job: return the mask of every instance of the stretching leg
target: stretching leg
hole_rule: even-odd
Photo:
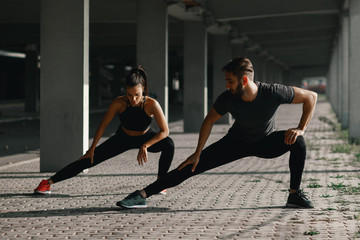
[[[234,146],[234,142],[227,135],[225,137],[211,145],[202,151],[199,162],[194,172],[191,171],[192,166],[189,165],[180,170],[176,169],[171,171],[153,183],[144,188],[147,197],[157,193],[164,189],[176,186],[178,185],[187,179],[193,176],[225,164],[246,156],[248,154],[246,149],[240,149]]]
[[[93,161],[92,165],[90,158],[87,158],[75,161],[66,166],[49,179],[54,183],[62,181],[70,178],[75,176],[81,172],[85,169],[90,168],[129,149],[129,147],[124,140],[124,136],[120,134],[116,134],[108,139],[103,143],[95,148]]]

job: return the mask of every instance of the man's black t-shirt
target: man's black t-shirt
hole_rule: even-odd
[[[295,93],[292,87],[279,84],[272,84],[256,82],[258,89],[257,97],[251,102],[246,102],[239,97],[234,95],[229,91],[223,92],[217,99],[213,106],[218,114],[223,115],[229,112],[236,119],[233,125],[229,130],[228,134],[240,141],[247,142],[254,142],[262,139],[267,136],[275,130],[275,113],[280,104],[292,103]]]

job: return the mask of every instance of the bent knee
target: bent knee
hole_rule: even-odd
[[[306,150],[306,145],[305,140],[303,136],[298,136],[294,144],[294,146],[298,146],[297,147],[302,149],[305,150]]]
[[[175,145],[173,141],[170,137],[165,137],[167,138],[163,139],[165,145],[169,148],[174,149],[175,147]]]

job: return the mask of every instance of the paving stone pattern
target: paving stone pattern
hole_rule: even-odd
[[[135,158],[137,151],[131,150],[105,162],[76,177],[53,185],[51,196],[35,196],[31,193],[41,180],[54,173],[39,173],[39,158],[0,167],[0,239],[337,239],[351,239],[360,238],[360,199],[358,190],[360,179],[359,162],[355,162],[353,153],[332,153],[331,149],[333,145],[346,143],[334,128],[337,119],[326,101],[318,103],[315,115],[305,135],[308,149],[307,159],[302,186],[317,207],[313,209],[288,209],[284,207],[287,199],[289,182],[288,153],[275,159],[244,158],[187,180],[178,186],[168,190],[168,195],[158,195],[148,198],[148,209],[121,210],[114,204],[130,193],[145,186],[156,179],[158,154],[149,154],[149,162],[143,167],[138,166]],[[171,123],[171,134],[176,146],[175,157],[171,168],[174,168],[195,150],[198,134],[182,134],[182,122]],[[297,126],[301,113],[301,105],[287,105],[281,107],[276,118],[279,130]],[[215,125],[208,144],[221,138],[230,126],[224,125]],[[348,187],[335,190],[331,187],[341,183]],[[349,189],[352,185],[353,192],[344,192],[343,189]]]

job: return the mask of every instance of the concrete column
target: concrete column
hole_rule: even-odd
[[[329,76],[329,82],[327,86],[329,87],[329,94],[328,98],[332,106],[333,111],[337,114],[338,114],[337,102],[337,92],[338,72],[338,54],[337,47],[338,49],[338,44],[336,43],[333,48],[332,52],[332,56],[330,61]]]
[[[360,73],[359,69],[360,63],[360,48],[359,44],[360,34],[360,1],[356,0],[349,0],[350,28],[350,57],[349,64],[350,68],[349,77],[350,78],[349,87],[349,136],[351,139],[360,140],[360,110],[359,106],[360,100],[360,80]]]
[[[207,93],[207,35],[204,23],[200,22],[185,22],[184,25],[184,107],[184,132],[198,132],[207,113],[208,100]]]
[[[41,0],[41,85],[40,116],[41,120],[40,131],[40,172],[57,171],[66,165],[78,159],[88,148],[89,136],[88,132],[89,90],[88,74],[89,68],[88,64],[89,52],[89,0]]]
[[[338,41],[337,53],[339,58],[338,57],[337,64],[337,79],[336,84],[337,104],[336,102],[337,108],[337,115],[340,122],[341,122],[342,112],[342,92],[343,88],[342,84],[343,78],[342,80],[343,71],[342,67],[343,63],[343,58],[342,60],[343,54],[343,46],[342,39],[341,28],[339,28]]]
[[[38,112],[39,110],[39,95],[40,87],[38,69],[38,54],[36,50],[28,50],[27,52],[26,50],[25,75],[25,111],[28,112]]]
[[[327,98],[329,101],[332,106],[333,93],[332,95],[333,89],[332,91],[333,71],[334,64],[332,63],[335,61],[334,58],[334,51],[332,51],[331,54],[329,65],[329,69],[327,77],[327,87],[326,92]]]
[[[137,63],[142,65],[148,74],[149,84],[149,94],[159,102],[163,109],[166,118],[168,118],[168,23],[167,6],[166,1],[160,0],[154,0],[150,1],[146,0],[137,0]]]
[[[101,106],[101,90],[100,71],[100,59],[97,57],[95,57],[91,59],[90,66],[90,74],[89,79],[90,77],[90,83],[89,96],[90,100],[89,102],[91,107],[97,107]]]
[[[333,84],[333,89],[332,87],[333,93],[333,109],[336,114],[337,118],[339,116],[338,95],[338,91],[339,73],[339,43],[337,39],[336,45],[334,49],[334,57],[335,55],[334,62],[334,66],[333,71],[334,69],[333,81],[332,86]]]
[[[341,91],[342,89],[341,100],[342,107],[341,110],[341,120],[342,128],[347,129],[349,126],[349,16],[347,15],[343,15],[342,18],[342,26],[341,30],[342,44],[342,54],[341,59],[342,59],[341,63],[342,72]]]
[[[226,64],[231,58],[231,47],[228,35],[218,35],[213,37],[213,104],[219,95],[226,90],[226,83],[225,79],[224,74],[221,70],[222,67],[226,65]],[[217,123],[226,124],[230,124],[230,114],[227,114],[221,118]]]

